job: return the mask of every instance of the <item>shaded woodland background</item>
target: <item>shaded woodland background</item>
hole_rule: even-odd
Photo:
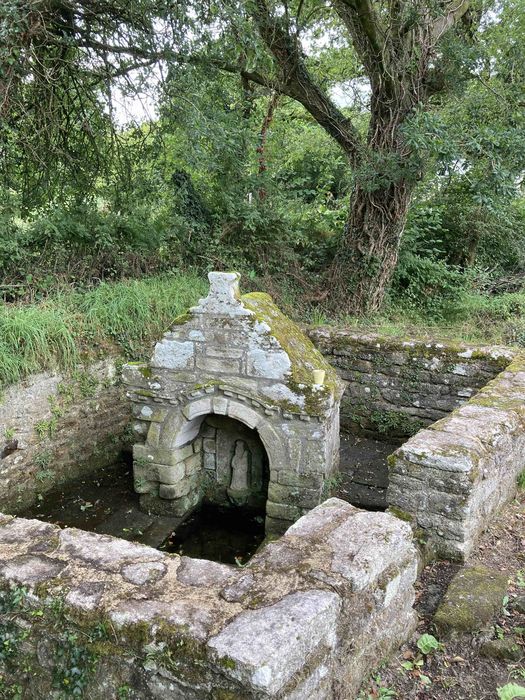
[[[166,274],[187,275],[187,286],[199,293],[197,278],[209,269],[239,269],[250,287],[268,290],[297,317],[314,322],[335,321],[373,325],[400,332],[412,327],[471,338],[525,344],[525,203],[523,185],[525,158],[525,14],[522,0],[460,3],[386,0],[209,3],[102,0],[6,0],[0,9],[0,265],[3,324],[29,304],[62,305],[71,319],[84,302],[77,296],[110,282],[125,281],[115,295],[130,294],[129,280],[164,280]]]

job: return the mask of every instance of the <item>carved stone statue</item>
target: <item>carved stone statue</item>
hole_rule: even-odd
[[[250,451],[244,440],[236,440],[233,456],[231,460],[231,471],[232,473],[230,485],[227,491],[229,499],[236,505],[245,505],[250,495]]]

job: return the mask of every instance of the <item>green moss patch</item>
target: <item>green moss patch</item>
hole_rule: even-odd
[[[246,294],[241,297],[244,306],[254,314],[254,319],[269,326],[268,334],[275,338],[281,347],[287,354],[291,363],[290,374],[287,385],[293,392],[305,398],[305,409],[309,412],[315,414],[320,413],[325,400],[330,394],[337,395],[340,390],[337,376],[335,371],[320,352],[306,336],[298,325],[285,316],[275,304],[270,296],[264,293],[255,292]],[[313,379],[313,370],[325,370],[325,379],[323,387],[314,387]],[[297,411],[297,407],[291,406],[290,410]]]
[[[434,623],[439,630],[444,633],[462,632],[463,633],[481,630],[488,625],[496,614],[501,610],[508,583],[507,576],[503,573],[482,567],[466,567],[457,573],[452,581],[434,618]]]

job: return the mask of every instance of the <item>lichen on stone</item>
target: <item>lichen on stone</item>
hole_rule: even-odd
[[[241,301],[245,307],[253,313],[253,321],[268,326],[268,335],[274,338],[288,356],[291,364],[286,384],[292,392],[304,398],[304,407],[307,413],[319,414],[327,398],[332,395],[339,397],[341,393],[340,382],[333,368],[296,323],[286,317],[274,303],[271,297],[267,293],[254,292],[242,295]],[[313,370],[325,370],[324,384],[320,386],[314,384],[313,375]],[[297,413],[297,406],[286,402],[285,410]]]

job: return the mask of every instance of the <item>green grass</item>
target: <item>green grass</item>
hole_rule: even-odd
[[[150,355],[152,343],[158,339],[173,319],[198,300],[207,290],[207,282],[203,273],[179,273],[123,282],[103,283],[87,292],[59,291],[39,304],[0,305],[0,387],[13,383],[32,373],[48,369],[72,370],[79,362],[117,352],[129,359],[144,359]],[[491,296],[460,293],[439,318],[422,315],[411,309],[387,306],[384,313],[367,318],[331,317],[317,308],[307,308],[299,295],[284,287],[282,293],[271,290],[286,313],[297,321],[350,326],[361,332],[368,330],[391,336],[412,336],[421,338],[461,340],[474,343],[503,343],[525,347],[525,292]],[[251,286],[245,278],[244,292]]]
[[[400,305],[386,305],[384,311],[366,318],[345,316],[330,318],[319,310],[310,310],[305,313],[306,320],[314,325],[339,325],[349,327],[355,327],[356,331],[369,331],[392,337],[409,336],[425,339],[462,341],[477,344],[501,344],[525,347],[525,292],[490,296],[477,293],[462,293],[445,307],[441,316],[420,313],[416,310]]]
[[[57,368],[68,370],[87,357],[107,355],[113,347],[133,360],[149,355],[152,341],[157,340],[173,319],[190,306],[206,291],[207,285],[203,277],[188,273],[114,283],[105,283],[87,292],[61,292],[37,305],[0,305],[0,386],[9,385],[34,372]]]

